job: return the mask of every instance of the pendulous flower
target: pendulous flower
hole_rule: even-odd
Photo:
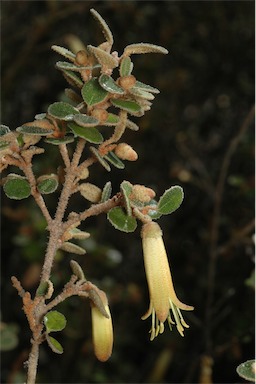
[[[141,233],[144,258],[144,262],[150,297],[150,305],[148,310],[142,318],[143,320],[152,315],[151,337],[150,338],[151,341],[159,334],[163,333],[164,329],[164,323],[167,319],[170,329],[175,324],[180,335],[184,337],[184,327],[189,328],[182,316],[181,311],[182,310],[192,311],[194,307],[182,303],[177,297],[174,288],[166,251],[163,240],[160,226],[155,222],[149,222],[143,225]]]
[[[96,305],[92,301],[91,304],[92,326],[93,342],[94,348],[94,352],[98,360],[104,362],[108,360],[112,353],[113,345],[113,328],[111,316],[106,295],[103,291],[98,291],[101,300],[104,307],[105,314],[102,313]]]

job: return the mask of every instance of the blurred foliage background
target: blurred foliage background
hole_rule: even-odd
[[[104,364],[97,361],[92,352],[90,309],[87,301],[74,297],[56,308],[65,314],[68,320],[68,326],[59,338],[65,349],[63,356],[55,355],[45,344],[41,348],[38,383],[237,383],[242,381],[236,374],[236,365],[254,356],[254,237],[254,121],[254,1],[1,1],[1,57],[2,123],[14,129],[22,123],[33,120],[35,113],[44,112],[49,104],[62,98],[66,83],[60,72],[54,68],[54,63],[62,58],[49,48],[54,44],[72,48],[79,37],[85,44],[97,45],[103,41],[101,32],[89,11],[92,6],[106,19],[115,37],[115,49],[120,53],[127,44],[138,42],[149,42],[165,46],[170,52],[168,56],[154,55],[134,56],[135,68],[134,74],[139,80],[161,89],[151,111],[137,121],[141,128],[139,132],[128,131],[124,137],[140,155],[136,164],[128,163],[124,171],[116,170],[112,172],[114,192],[118,191],[121,180],[127,180],[154,188],[159,197],[170,186],[177,184],[184,188],[185,199],[180,209],[170,216],[160,219],[169,256],[178,297],[184,302],[195,306],[194,313],[184,313],[190,328],[182,339],[176,330],[166,331],[153,342],[149,342],[150,321],[140,321],[149,304],[139,232],[127,235],[114,230],[103,216],[86,221],[83,228],[91,231],[92,237],[83,243],[88,253],[82,257],[58,253],[52,278],[58,293],[70,276],[69,260],[73,257],[83,265],[87,278],[106,291],[110,301],[115,333],[114,351],[110,360]],[[11,285],[10,278],[13,274],[20,279],[24,287],[32,292],[36,289],[47,239],[45,223],[32,199],[15,202],[2,195],[2,274],[1,283],[2,305],[2,383],[19,383],[24,381],[23,361],[27,359],[30,345],[30,334],[20,299]],[[59,157],[52,149],[41,164],[36,162],[34,171],[38,173],[55,172]],[[92,181],[102,187],[110,175],[96,164]],[[73,198],[72,209],[77,211],[85,206],[81,198]],[[57,196],[52,194],[47,200],[52,213],[55,209]]]

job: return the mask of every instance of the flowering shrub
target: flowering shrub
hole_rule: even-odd
[[[78,228],[80,224],[90,217],[104,213],[115,229],[127,233],[136,231],[138,222],[142,223],[142,241],[146,274],[149,288],[150,306],[143,320],[152,315],[151,340],[164,331],[164,322],[167,320],[171,330],[174,323],[181,336],[188,327],[180,310],[190,311],[194,308],[180,302],[175,293],[161,230],[155,220],[178,209],[183,199],[183,189],[178,186],[171,186],[157,201],[155,191],[143,185],[133,184],[126,180],[121,183],[119,192],[112,196],[111,181],[100,187],[89,182],[92,164],[99,163],[105,172],[110,172],[112,167],[123,170],[126,161],[137,161],[138,155],[132,147],[121,140],[126,129],[138,131],[139,127],[130,117],[142,117],[150,108],[155,97],[159,90],[138,80],[133,74],[133,64],[131,57],[136,54],[158,53],[167,54],[167,49],[153,44],[143,43],[127,45],[122,54],[112,50],[113,36],[107,24],[93,8],[91,12],[100,25],[106,41],[98,46],[89,45],[75,53],[54,44],[51,48],[69,61],[58,61],[55,66],[64,76],[71,88],[66,89],[66,95],[70,102],[59,101],[49,105],[47,111],[36,115],[33,121],[25,123],[12,132],[6,125],[1,125],[1,170],[6,171],[9,166],[14,166],[23,173],[8,173],[3,179],[3,190],[9,198],[19,200],[32,196],[46,219],[49,236],[39,284],[34,299],[22,286],[19,280],[13,276],[12,282],[22,299],[25,313],[32,333],[31,350],[28,362],[28,383],[35,383],[40,345],[45,341],[54,353],[63,354],[63,348],[59,341],[49,334],[65,329],[67,320],[63,314],[53,309],[60,303],[72,296],[81,296],[89,299],[91,305],[94,349],[96,357],[101,361],[105,361],[111,356],[113,344],[113,327],[106,293],[101,290],[86,278],[82,269],[77,261],[71,260],[70,265],[72,272],[69,280],[59,294],[54,297],[54,285],[50,278],[56,252],[60,249],[81,256],[87,251],[72,241],[88,238],[91,234]],[[64,166],[63,173],[50,174],[36,175],[33,166],[34,156],[47,153],[47,145],[55,146],[59,150]],[[80,212],[69,212],[69,200],[76,193],[88,202],[88,208]],[[45,195],[53,193],[59,194],[55,215],[52,216],[46,204]],[[109,127],[111,134],[106,138],[103,133],[103,127]],[[88,149],[89,155],[84,159],[85,149]],[[42,141],[47,144],[45,148],[39,146]]]

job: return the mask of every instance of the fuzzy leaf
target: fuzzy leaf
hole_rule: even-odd
[[[154,53],[158,53],[167,54],[168,52],[168,50],[160,46],[148,43],[135,43],[137,44],[133,44],[126,46],[126,48],[124,50],[124,56],[128,56],[132,54],[137,54]]]
[[[119,120],[119,116],[112,113],[108,113],[108,115],[107,119],[104,123],[104,125],[109,126],[114,126],[118,124]]]
[[[102,28],[102,31],[108,43],[112,46],[113,44],[113,37],[112,33],[104,19],[101,16],[96,10],[92,9],[90,9],[90,11],[94,17],[99,23]]]
[[[70,242],[65,242],[61,245],[60,249],[67,252],[76,254],[81,255],[83,255],[87,252],[83,248],[77,245]]]
[[[115,207],[108,212],[107,217],[111,224],[117,229],[124,232],[132,232],[136,229],[137,225],[136,219],[132,216],[130,216],[126,215],[126,214],[121,207]]]
[[[66,79],[71,85],[76,86],[79,88],[82,88],[83,84],[84,84],[82,80],[73,72],[70,70],[62,70],[63,74]]]
[[[130,58],[131,57],[123,57],[121,61],[119,72],[121,77],[126,76],[127,76],[131,75],[133,68],[133,64]]]
[[[148,215],[152,218],[150,219],[156,220],[161,217],[161,213],[159,213],[158,208],[158,204],[156,200],[152,199],[149,203],[146,204],[146,206],[153,206],[151,207],[153,208],[148,210]]]
[[[139,126],[130,120],[128,118],[126,121],[126,127],[134,131],[138,131],[139,130]]]
[[[46,336],[46,340],[49,346],[52,350],[54,352],[58,354],[62,354],[63,352],[63,348],[61,344],[54,338],[50,336],[47,333]]]
[[[78,124],[79,126],[84,127],[92,127],[99,124],[99,120],[96,118],[92,116],[89,116],[85,114],[78,114],[74,116],[74,122]]]
[[[7,196],[8,197],[12,199],[18,200],[26,198],[30,196],[31,190],[30,185],[26,178],[23,177],[18,175],[15,177],[16,176],[11,176],[9,175],[3,187],[4,191]]]
[[[36,120],[42,120],[46,118],[46,113],[38,113],[40,114],[36,114],[35,117]]]
[[[47,332],[48,333],[52,332],[59,331],[63,330],[65,327],[67,322],[65,316],[61,313],[55,310],[47,313],[44,317],[44,322]]]
[[[245,379],[246,380],[253,382],[255,382],[255,360],[249,360],[239,365],[236,370],[239,376]]]
[[[88,47],[87,47],[94,55],[98,61],[101,65],[108,68],[108,69],[112,69],[118,66],[118,62],[116,58],[115,58],[109,53],[105,51],[100,48],[92,46],[93,45],[88,45]]]
[[[124,94],[124,90],[115,83],[114,79],[110,76],[106,74],[102,74],[99,78],[99,83],[101,87],[105,90],[110,93],[119,94]]]
[[[158,204],[158,209],[159,213],[164,214],[169,214],[173,212],[178,209],[182,202],[184,197],[183,189],[179,186],[174,186],[169,189],[165,191],[163,195],[161,197]]]
[[[96,128],[92,127],[82,127],[80,126],[75,123],[72,122],[68,124],[68,126],[72,131],[75,135],[81,137],[85,139],[91,143],[98,144],[102,142],[103,141],[103,137],[99,131]]]
[[[73,62],[75,61],[76,55],[67,49],[63,47],[55,45],[54,45],[50,48],[52,49],[56,52],[60,54],[66,58],[67,58]]]
[[[108,181],[105,185],[102,191],[101,199],[101,203],[106,201],[110,198],[112,191],[112,186],[110,181]]]
[[[65,144],[72,143],[74,140],[74,136],[72,135],[67,135],[61,138],[48,138],[44,140],[47,143],[55,145]]]
[[[130,201],[129,197],[132,191],[132,185],[131,183],[127,181],[123,181],[120,186],[123,194],[125,204],[125,208],[127,212],[127,213],[130,217],[132,215],[132,211],[130,203]]]
[[[100,65],[86,66],[78,66],[74,64],[67,62],[58,61],[56,64],[56,66],[58,69],[65,70],[69,70],[77,72],[82,72],[80,71],[88,69],[92,70],[92,69],[100,67]]]
[[[78,114],[79,114],[79,111],[71,105],[65,102],[55,102],[48,107],[48,114],[57,119],[69,121],[73,119],[73,115]]]
[[[136,101],[131,100],[113,99],[111,99],[111,102],[114,106],[126,111],[132,114],[135,113],[137,113],[141,111],[141,109],[140,105],[135,102]]]
[[[124,169],[125,167],[124,163],[116,156],[114,152],[110,151],[107,155],[103,156],[105,157],[103,158],[107,160],[112,164],[117,168],[120,169]]]
[[[157,94],[161,92],[158,89],[151,86],[143,83],[139,81],[136,81],[136,82],[133,88],[138,88],[142,90]]]
[[[107,171],[111,171],[111,169],[109,165],[100,154],[97,150],[96,148],[92,147],[90,147],[90,150],[98,160],[100,163]]]
[[[73,274],[77,276],[79,280],[85,280],[84,272],[83,271],[81,267],[75,260],[71,260],[70,263],[70,264]]]
[[[36,135],[43,136],[47,136],[53,133],[55,131],[52,129],[42,128],[38,126],[36,126],[36,121],[33,126],[31,125],[24,125],[20,127],[17,128],[16,131],[25,134]]]
[[[152,100],[156,97],[154,95],[150,93],[139,88],[134,87],[130,89],[129,92],[135,96],[148,100]]]
[[[81,231],[81,230],[77,228],[72,228],[74,229],[69,230],[69,232],[72,236],[72,238],[82,240],[86,239],[90,237],[90,233],[83,231]]]
[[[6,134],[10,132],[10,130],[8,126],[1,124],[0,127],[0,136],[4,136]]]
[[[103,89],[102,88],[99,84],[97,78],[93,78],[87,82],[82,88],[81,93],[82,91],[82,96],[87,105],[90,106],[96,105],[102,102],[107,98],[108,94],[108,92]]]
[[[57,175],[53,174],[49,175],[45,175],[41,176],[37,179],[37,188],[40,193],[45,194],[49,194],[55,192],[58,187],[58,179]]]
[[[40,284],[36,291],[36,296],[42,296],[46,295],[46,294],[48,291],[49,285],[48,281],[45,281],[41,283]]]

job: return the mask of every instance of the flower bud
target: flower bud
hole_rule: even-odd
[[[125,143],[120,143],[116,146],[115,151],[115,153],[120,159],[124,160],[135,161],[138,159],[138,155],[134,149],[129,145]]]
[[[77,52],[75,61],[77,61],[75,62],[79,65],[85,66],[88,62],[88,59],[86,51],[82,50],[81,50]]]
[[[102,314],[95,304],[91,302],[92,326],[93,343],[94,347],[94,352],[98,360],[104,362],[108,360],[112,353],[113,343],[113,329],[111,316],[106,295],[103,291],[99,291],[100,297],[103,303],[106,312],[108,316],[108,318]]]
[[[132,190],[130,197],[130,199],[135,200],[137,200],[144,203],[147,203],[155,197],[155,193],[153,190],[142,185],[133,185]]]
[[[92,111],[91,115],[96,118],[102,123],[106,121],[108,117],[108,113],[105,109],[97,108]]]
[[[123,89],[128,90],[134,86],[136,82],[136,78],[132,75],[127,75],[129,76],[124,76],[119,78],[119,84]]]

